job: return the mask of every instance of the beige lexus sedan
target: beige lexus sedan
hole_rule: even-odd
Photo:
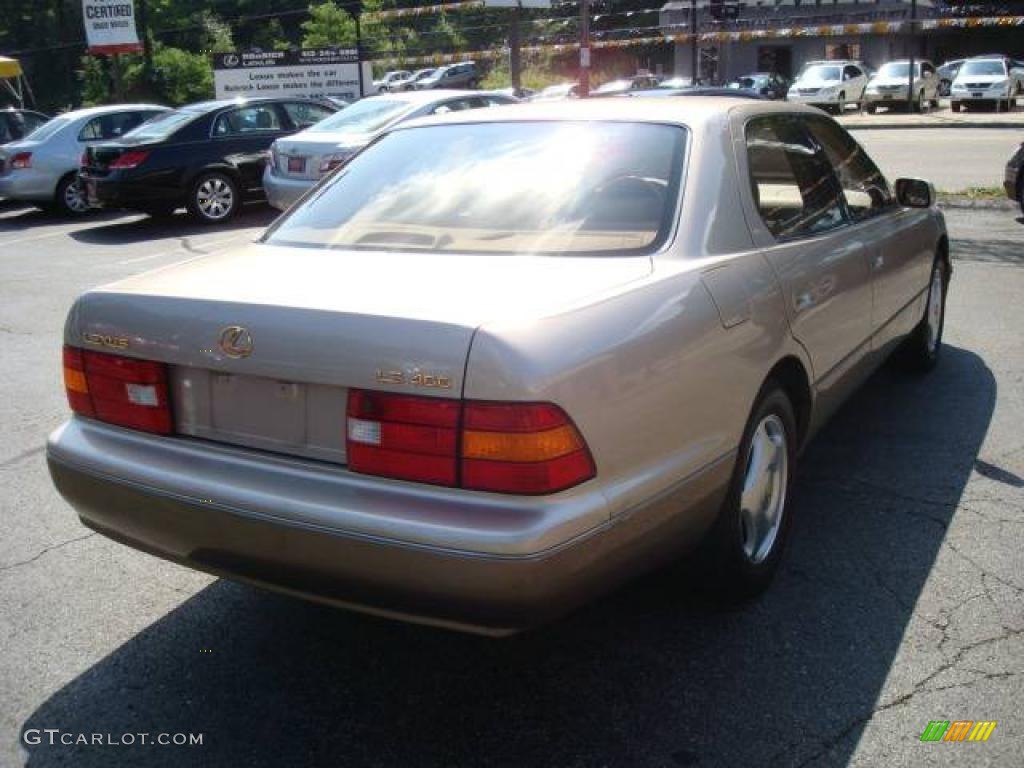
[[[65,328],[64,379],[73,417],[50,436],[47,452],[53,481],[87,526],[140,550],[212,573],[376,614],[493,634],[513,632],[552,619],[632,575],[689,556],[697,558],[725,600],[745,599],[768,586],[794,522],[788,503],[800,450],[848,394],[893,352],[921,371],[936,365],[951,265],[944,222],[929,183],[905,178],[890,185],[849,133],[815,108],[734,98],[707,98],[588,100],[464,112],[402,124],[367,147],[312,190],[257,243],[237,252],[196,259],[89,291],[74,303]]]

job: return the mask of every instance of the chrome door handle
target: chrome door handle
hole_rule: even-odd
[[[879,270],[883,268],[885,262],[884,255],[878,254],[873,257],[872,264],[872,268],[875,270]]]

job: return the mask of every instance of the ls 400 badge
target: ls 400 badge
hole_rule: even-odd
[[[376,372],[376,381],[381,384],[400,385],[408,385],[416,387],[447,389],[451,388],[451,379],[449,375],[427,373],[416,371],[409,373],[399,370],[389,370],[378,368]]]

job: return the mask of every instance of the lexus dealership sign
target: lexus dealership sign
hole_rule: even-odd
[[[114,54],[138,51],[142,49],[136,30],[134,0],[83,0],[83,17],[89,54]]]
[[[284,51],[215,53],[213,59],[216,98],[221,99],[248,96],[295,96],[321,98],[329,96],[353,102],[360,94],[358,51],[354,49],[327,48]],[[369,63],[364,63],[364,81],[369,84]]]

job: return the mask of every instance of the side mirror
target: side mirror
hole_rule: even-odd
[[[900,178],[895,181],[895,194],[900,205],[913,208],[930,208],[934,201],[934,191],[931,183],[922,179],[908,178]]]

